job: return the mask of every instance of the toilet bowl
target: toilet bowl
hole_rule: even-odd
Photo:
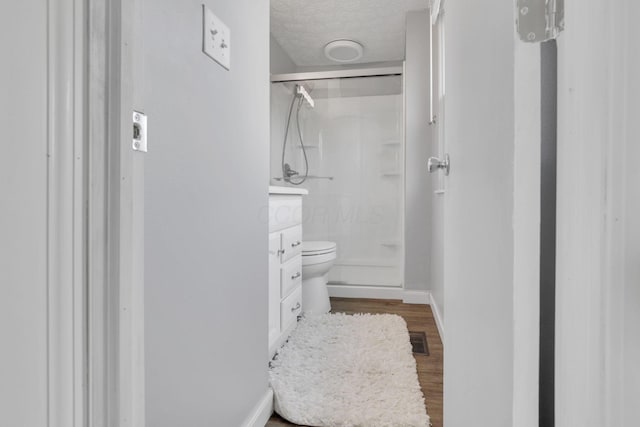
[[[305,315],[315,315],[327,313],[331,310],[327,286],[329,272],[336,258],[336,244],[333,242],[321,241],[304,241],[302,247],[302,304]]]

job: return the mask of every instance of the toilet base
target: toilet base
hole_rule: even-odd
[[[328,278],[328,274],[326,275],[302,280],[302,308],[305,315],[310,316],[324,314],[331,311],[331,306],[327,286]]]

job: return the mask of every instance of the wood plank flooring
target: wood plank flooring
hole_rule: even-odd
[[[385,313],[401,315],[407,323],[409,331],[426,333],[430,355],[414,354],[417,364],[418,377],[425,399],[428,413],[431,418],[432,427],[443,427],[443,349],[442,344],[431,308],[426,305],[413,305],[405,304],[400,301],[386,300],[331,298],[332,312],[342,312],[350,314],[359,313]],[[274,414],[266,425],[266,427],[296,426]]]

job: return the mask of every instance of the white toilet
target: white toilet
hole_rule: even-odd
[[[325,241],[304,241],[302,248],[302,302],[303,310],[306,315],[314,315],[328,313],[331,309],[327,286],[328,278],[328,274],[336,258],[336,243]]]

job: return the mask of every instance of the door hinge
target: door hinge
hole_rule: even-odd
[[[560,32],[564,30],[564,0],[517,0],[517,20],[516,22],[517,30],[521,40],[531,43],[535,43],[542,42],[557,38]]]

